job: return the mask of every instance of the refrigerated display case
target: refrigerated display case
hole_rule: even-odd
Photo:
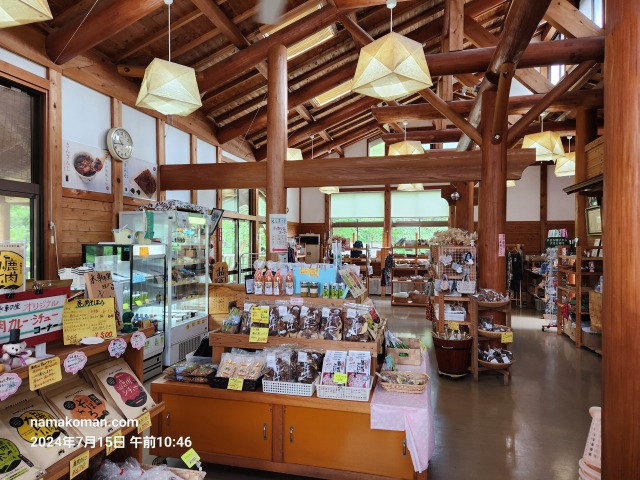
[[[209,245],[208,219],[202,214],[171,210],[166,212],[148,211],[120,212],[119,219],[121,228],[125,226],[136,232],[144,232],[145,241],[159,241],[171,247],[167,255],[167,302],[165,318],[165,349],[163,357],[163,365],[169,365],[184,359],[186,355],[197,348],[201,340],[208,330],[208,286],[210,282],[208,269]]]
[[[164,351],[164,343],[166,292],[166,275],[167,269],[166,248],[164,244],[135,245],[125,244],[102,243],[98,244],[83,244],[82,249],[83,263],[94,267],[96,271],[111,271],[118,303],[122,308],[122,312],[133,311],[134,321],[149,321],[155,328],[155,334],[148,338],[144,350],[144,380],[162,373],[162,362],[161,357]]]

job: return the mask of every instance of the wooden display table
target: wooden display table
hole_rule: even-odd
[[[363,479],[380,480],[400,479],[426,480],[427,472],[415,473],[403,431],[371,430],[370,425],[370,403],[323,399],[314,397],[303,397],[214,389],[206,385],[185,384],[157,379],[151,386],[151,394],[156,402],[164,402],[165,412],[152,428],[152,436],[173,438],[190,437],[194,448],[205,462],[334,480],[359,480]],[[162,446],[150,449],[152,455],[179,458],[187,448]]]

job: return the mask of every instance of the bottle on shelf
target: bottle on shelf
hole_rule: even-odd
[[[264,294],[264,277],[261,268],[257,268],[255,273],[254,276],[254,292],[256,295],[260,295]]]
[[[274,294],[273,289],[273,284],[274,278],[272,273],[270,269],[268,267],[267,270],[265,277],[264,284],[264,294],[267,295],[272,295]]]
[[[283,291],[283,279],[279,268],[278,268],[274,277],[273,284],[273,294],[274,296],[278,296],[282,295]]]
[[[285,279],[285,294],[291,296],[294,294],[294,281],[293,270],[289,269]]]

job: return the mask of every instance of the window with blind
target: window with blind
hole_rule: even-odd
[[[384,192],[350,192],[331,195],[331,208],[332,234],[350,239],[352,243],[357,239],[373,248],[382,247],[384,219]]]
[[[395,191],[391,193],[392,243],[396,244],[402,238],[409,240],[420,239],[430,240],[434,233],[448,228],[448,222],[449,208],[446,200],[442,199],[440,190],[427,190],[416,192],[401,192]]]

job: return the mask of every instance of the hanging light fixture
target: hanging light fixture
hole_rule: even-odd
[[[47,0],[8,0],[0,2],[0,28],[22,25],[37,22],[50,20],[53,18]]]
[[[294,161],[303,160],[302,152],[301,149],[295,148],[287,148],[287,151],[286,160],[290,161]]]
[[[560,136],[555,132],[548,131],[546,132],[543,131],[543,115],[540,116],[541,132],[538,133],[526,135],[523,140],[522,148],[534,148],[536,151],[536,161],[544,161],[553,160],[559,156],[561,156],[565,154]]]
[[[404,141],[393,144],[389,146],[389,156],[406,155],[423,154],[424,150],[420,142],[416,141],[406,141],[406,134],[408,122],[403,120],[404,134]],[[411,183],[409,184],[399,184],[397,188],[398,191],[424,191],[424,186],[420,183]]]
[[[329,195],[339,193],[339,187],[335,186],[326,186],[322,187],[319,187],[319,191],[325,194]],[[314,140],[315,134],[311,134],[311,159],[315,158],[314,157]]]
[[[432,86],[433,84],[426,61],[422,44],[392,31],[393,21],[392,10],[396,5],[396,0],[387,0],[387,5],[391,13],[391,24],[390,33],[372,42],[361,49],[351,90],[354,92],[388,101],[403,97]]]
[[[165,115],[187,116],[202,106],[194,69],[186,66],[171,62],[171,17],[170,10],[173,0],[164,0],[165,4],[169,6],[168,13],[169,20],[168,24],[169,50],[168,61],[156,57],[146,69],[137,100],[136,106],[153,109]]]
[[[506,182],[506,186],[507,188],[516,187],[516,181],[514,180],[507,180]]]
[[[575,175],[575,152],[571,152],[570,142],[573,136],[569,135],[567,137],[569,141],[569,152],[564,155],[557,158],[554,170],[554,173],[556,177],[572,176]]]

